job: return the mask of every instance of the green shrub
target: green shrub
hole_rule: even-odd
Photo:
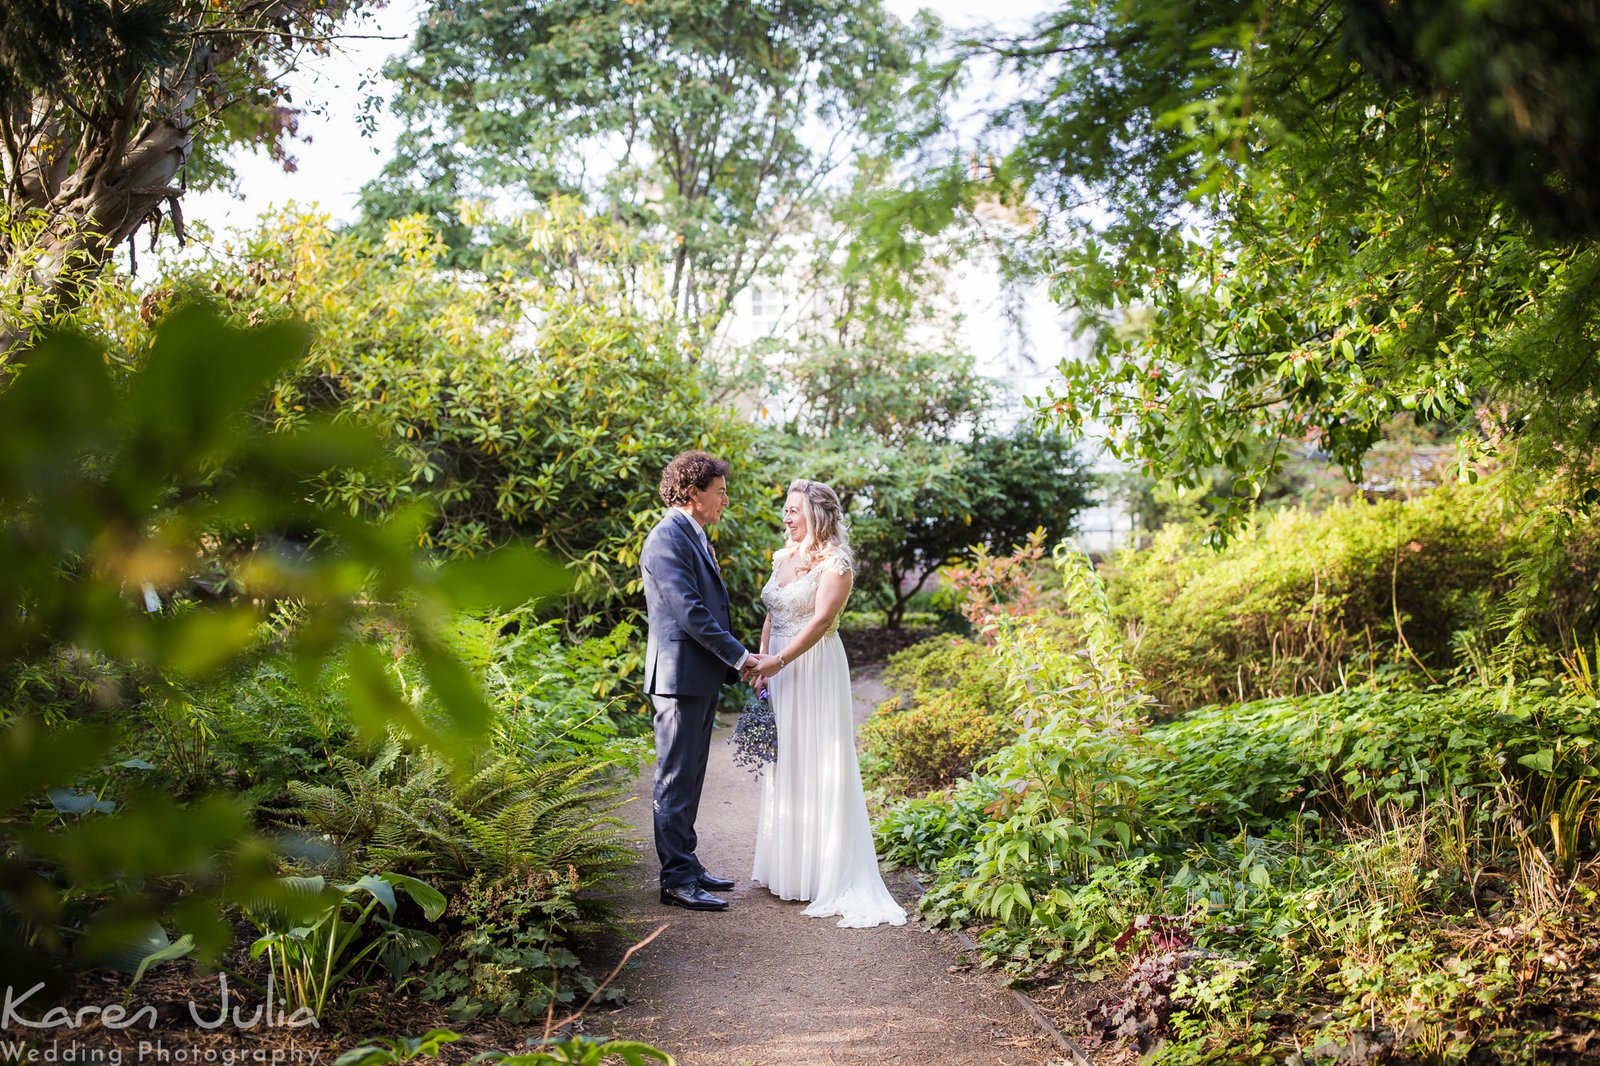
[[[131,664],[91,652],[71,644],[61,644],[41,650],[29,659],[6,664],[3,674],[8,697],[0,703],[0,728],[24,714],[32,714],[51,727],[93,714],[96,709],[124,697],[127,692],[137,688],[143,673]]]
[[[1317,512],[1295,508],[1260,517],[1220,551],[1209,547],[1199,526],[1169,526],[1148,549],[1120,553],[1106,581],[1116,620],[1130,632],[1130,659],[1161,701],[1174,709],[1274,695],[1327,691],[1384,663],[1420,665],[1440,676],[1454,665],[1454,635],[1488,623],[1507,542],[1487,494],[1453,486],[1407,501],[1352,501]]]
[[[978,761],[995,751],[1010,733],[1008,720],[996,711],[973,704],[962,693],[934,690],[906,708],[898,698],[885,701],[859,729],[864,762],[874,770],[873,777],[894,777],[904,789],[922,791],[945,788],[969,773]]]
[[[272,384],[306,353],[307,331],[288,324],[254,330],[230,329],[205,312],[186,310],[110,353],[69,335],[43,339],[0,391],[0,537],[8,547],[0,578],[0,686],[6,707],[0,732],[0,982],[62,978],[68,961],[116,961],[132,973],[185,945],[214,962],[233,934],[223,910],[272,887],[273,843],[252,830],[249,801],[233,795],[188,796],[210,750],[209,721],[168,694],[205,690],[205,679],[258,654],[267,605],[299,604],[296,660],[312,675],[322,663],[341,662],[350,680],[338,700],[374,736],[392,727],[451,756],[482,748],[490,709],[460,662],[442,649],[437,625],[462,609],[508,607],[560,590],[549,566],[513,547],[491,560],[459,560],[438,566],[417,552],[414,525],[361,522],[310,501],[305,486],[328,468],[381,471],[382,444],[365,434],[311,420],[296,433],[265,434],[259,417]],[[423,674],[440,683],[428,724],[405,710],[357,619],[406,633]],[[286,531],[318,537],[318,550],[296,555],[278,548]],[[220,765],[207,784],[226,789],[237,775]],[[241,539],[263,549],[240,559],[228,547]]]
[[[951,792],[923,798],[908,799],[898,804],[877,821],[875,828],[878,854],[888,861],[930,872],[950,863],[960,864],[972,850],[979,834],[990,820],[986,809],[997,799],[998,789],[992,778],[974,777],[963,780]]]
[[[580,960],[564,944],[572,932],[586,925],[576,896],[584,884],[575,866],[563,872],[524,864],[494,875],[477,873],[457,890],[446,917],[460,926],[460,933],[446,945],[444,961],[423,977],[423,998],[442,1003],[451,1019],[461,1021],[490,1015],[515,1024],[544,1018],[552,1002],[565,1005],[582,1002],[598,990],[595,981],[580,970]],[[595,1003],[619,1002],[622,991],[609,987],[597,994]]]
[[[891,656],[882,676],[883,683],[890,688],[909,692],[914,699],[937,690],[954,690],[979,707],[998,711],[1006,707],[1005,674],[989,650],[973,641],[954,636],[940,636],[921,642]]]
[[[860,729],[863,769],[867,779],[910,792],[947,788],[969,773],[977,763],[1000,748],[1017,730],[1006,699],[1004,674],[986,648],[964,638],[943,636],[926,640],[891,656],[883,676],[884,683],[907,694],[881,704]]]
[[[1084,1042],[1132,1040],[1162,1062],[1267,1061],[1333,1061],[1363,1040],[1380,1039],[1409,1061],[1530,1060],[1563,1048],[1545,1020],[1574,1012],[1575,983],[1595,950],[1590,940],[1550,952],[1551,929],[1587,929],[1600,914],[1592,875],[1600,844],[1600,707],[1588,656],[1569,655],[1565,681],[1526,680],[1519,685],[1366,686],[1201,709],[1156,725],[1106,596],[1084,557],[1057,550],[1062,586],[1050,609],[1015,615],[997,606],[975,620],[993,641],[983,647],[1024,727],[972,777],[943,794],[901,803],[879,822],[878,841],[885,854],[935,874],[920,907],[936,922],[975,926],[986,963],[1053,984],[1074,973],[1087,985],[1118,975],[1084,1017]],[[942,679],[927,648],[900,664],[906,676]],[[1004,568],[988,567],[961,577],[980,593]]]
[[[516,756],[491,752],[461,773],[426,752],[405,752],[392,742],[367,764],[336,755],[337,784],[290,783],[296,801],[295,820],[328,837],[334,847],[334,870],[381,869],[413,874],[447,890],[481,873],[495,878],[529,866],[544,872],[576,868],[579,888],[601,884],[634,857],[621,823],[610,815],[626,789],[606,777],[608,766],[590,759],[553,757],[529,766]]]
[[[177,293],[218,293],[230,317],[252,322],[299,315],[316,331],[303,360],[279,380],[264,414],[278,432],[327,414],[379,430],[396,460],[393,468],[324,479],[322,501],[353,515],[383,516],[424,502],[431,514],[421,533],[422,544],[450,555],[477,555],[519,537],[570,565],[577,595],[566,604],[571,622],[618,620],[638,614],[638,552],[662,506],[655,492],[660,470],[676,452],[696,446],[732,458],[729,518],[713,533],[737,605],[752,604],[769,571],[764,549],[777,539],[779,485],[758,483],[756,470],[736,465],[752,449],[749,423],[709,398],[671,320],[642,316],[623,298],[587,300],[550,286],[503,276],[483,284],[440,268],[445,247],[420,218],[393,223],[382,242],[336,231],[325,217],[306,214],[271,219],[239,249],[178,266],[149,301],[157,307]],[[126,310],[109,328],[140,336],[142,323]]]
[[[433,935],[394,924],[400,894],[409,897],[426,921],[437,920],[447,907],[444,895],[417,879],[387,872],[363,877],[347,885],[329,885],[320,877],[281,878],[274,903],[251,908],[251,916],[262,933],[251,947],[251,958],[265,958],[292,1012],[305,1007],[318,1017],[333,1003],[346,979],[380,962],[396,980],[414,966],[430,961],[442,947]],[[284,898],[295,898],[296,907],[282,906]],[[375,913],[381,904],[388,919]]]
[[[359,742],[342,690],[348,680],[344,667],[330,664],[317,671],[310,685],[287,653],[270,651],[238,664],[230,673],[200,685],[164,685],[150,689],[135,710],[141,725],[136,743],[141,754],[171,771],[177,789],[192,789],[221,777],[229,781],[230,789],[262,802],[280,800],[289,781],[326,775],[333,757]]]
[[[348,680],[343,665],[328,664],[309,679],[267,628],[262,650],[224,675],[202,683],[144,682],[133,713],[138,726],[132,752],[163,767],[180,791],[201,788],[223,776],[232,790],[270,804],[281,800],[289,781],[331,782],[335,757],[366,759],[373,749],[360,747],[342,688]],[[555,622],[538,623],[531,609],[481,617],[461,614],[442,630],[447,647],[475,674],[493,711],[494,746],[533,763],[550,756],[585,756],[597,762],[635,769],[645,748],[638,736],[645,722],[626,705],[633,629],[624,623],[606,635],[571,644]],[[425,716],[441,713],[421,666],[400,633],[375,629],[367,636],[379,644]],[[89,679],[107,678],[93,660],[71,659]],[[54,690],[67,690],[67,683],[56,680]]]
[[[934,921],[976,925],[986,963],[1054,982],[1075,971],[1088,983],[1119,974],[1084,1018],[1085,1042],[1132,1040],[1164,1062],[1234,1061],[1243,1047],[1262,1060],[1332,1060],[1375,1032],[1407,1059],[1527,1061],[1561,1048],[1543,1020],[1571,1012],[1577,974],[1595,949],[1587,942],[1550,952],[1549,929],[1586,929],[1600,914],[1591,866],[1600,848],[1600,705],[1584,663],[1572,659],[1566,684],[1531,679],[1520,686],[1364,687],[1205,708],[1152,727],[1107,602],[1082,558],[1058,551],[1065,587],[1062,613],[985,620],[1014,699],[1031,724],[983,765],[983,777],[889,812],[878,840],[890,857],[936,871],[921,905]]]
[[[999,797],[986,808],[990,824],[961,833],[973,841],[970,857],[946,867],[960,882],[959,903],[973,913],[1000,918],[1006,954],[1059,958],[1094,946],[1082,939],[1080,887],[1106,866],[1143,856],[1160,859],[1153,871],[1183,881],[1193,867],[1193,848],[1213,849],[1230,840],[1286,833],[1308,843],[1384,832],[1398,819],[1429,817],[1431,866],[1460,885],[1524,860],[1511,850],[1515,839],[1549,856],[1552,871],[1570,870],[1600,843],[1600,757],[1591,739],[1600,734],[1600,704],[1534,687],[1518,691],[1461,688],[1420,692],[1361,690],[1209,708],[1145,730],[1116,734],[1093,728],[1028,730],[989,763]]]
[[[1581,872],[1600,844],[1600,763],[1592,740],[1600,731],[1600,703],[1537,685],[1521,690],[1356,691],[1210,708],[1103,745],[1086,733],[1051,737],[1029,732],[990,765],[1006,776],[965,782],[946,797],[906,804],[883,820],[878,837],[888,855],[939,872],[921,907],[936,921],[981,924],[980,944],[988,961],[1024,973],[1115,971],[1128,976],[1090,1015],[1087,1038],[1166,1040],[1159,1062],[1227,1060],[1246,1033],[1268,1059],[1318,1045],[1329,1058],[1359,1032],[1388,1032],[1409,1056],[1437,1062],[1476,1048],[1497,1061],[1538,1059],[1542,1038],[1516,1036],[1571,1008],[1568,979],[1592,945],[1550,954],[1547,928],[1584,928],[1600,916],[1591,880]],[[1314,1020],[1296,1004],[1323,1003]]]
[[[538,622],[532,610],[476,618],[462,616],[452,630],[452,647],[462,659],[477,669],[494,708],[497,746],[532,762],[553,755],[581,756],[636,772],[648,747],[649,717],[635,713],[630,701],[637,689],[633,675],[638,654],[632,626],[623,622],[604,635],[572,643],[557,622]]]

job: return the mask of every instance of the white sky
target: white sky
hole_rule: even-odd
[[[300,133],[310,141],[293,146],[298,170],[288,174],[261,152],[237,152],[231,160],[238,174],[238,197],[224,191],[195,192],[184,197],[185,219],[205,223],[218,232],[232,228],[250,228],[261,214],[292,201],[324,210],[341,222],[354,219],[359,189],[381,171],[398,127],[386,110],[379,115],[375,135],[367,136],[357,121],[361,99],[374,89],[384,101],[390,95],[378,72],[387,58],[405,50],[426,0],[394,0],[369,18],[345,28],[351,39],[344,40],[329,56],[308,58],[290,78],[294,103],[311,111],[301,120]],[[931,9],[951,28],[963,29],[987,22],[1014,29],[1053,5],[1046,0],[884,0],[888,10],[906,20],[920,9]],[[363,88],[363,81],[380,81],[379,86]]]

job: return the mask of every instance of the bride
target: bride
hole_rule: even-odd
[[[839,499],[828,485],[803,479],[791,483],[782,515],[789,542],[775,554],[773,573],[761,594],[767,613],[760,650],[773,658],[753,674],[764,678],[778,730],[777,760],[762,779],[753,880],[783,899],[810,901],[803,914],[814,917],[838,917],[841,928],[905,923],[905,913],[886,889],[877,864],[854,745],[851,686],[846,655],[837,631],[839,618],[851,590],[854,565]]]

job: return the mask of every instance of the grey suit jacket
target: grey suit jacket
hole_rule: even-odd
[[[711,697],[738,678],[737,667],[747,648],[731,634],[730,596],[709,554],[701,544],[692,518],[671,507],[646,538],[641,560],[648,626],[644,689],[648,694]]]

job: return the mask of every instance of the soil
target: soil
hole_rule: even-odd
[[[757,797],[755,777],[731,763],[731,715],[724,714],[715,737],[697,826],[700,858],[713,873],[738,879],[727,912],[692,912],[660,905],[650,828],[649,777],[644,775],[622,816],[639,830],[639,858],[617,903],[643,936],[665,923],[666,931],[639,952],[619,980],[630,996],[627,1008],[588,1020],[588,1030],[648,1041],[673,1053],[684,1066],[847,1063],[968,1064],[1015,1066],[1061,1062],[1061,1054],[1012,996],[991,975],[971,970],[970,961],[951,934],[931,929],[914,918],[916,894],[903,874],[890,872],[885,882],[913,915],[905,926],[850,930],[801,915],[804,904],[779,900],[747,880],[753,861]],[[855,690],[858,723],[886,696],[875,663],[857,667]]]
[[[1109,997],[1117,995],[1127,968],[1124,964],[1097,982],[1087,982],[1075,976],[1058,976],[1052,983],[1028,987],[1026,993],[1040,1010],[1058,1029],[1077,1042],[1085,1055],[1091,1058],[1097,1066],[1135,1066],[1142,1057],[1130,1043],[1112,1040],[1100,1044],[1087,1034],[1086,1014]]]
[[[922,628],[907,628],[895,630],[879,628],[841,629],[840,633],[849,661],[857,671],[872,670],[880,665],[892,654],[937,635],[937,630]]]

